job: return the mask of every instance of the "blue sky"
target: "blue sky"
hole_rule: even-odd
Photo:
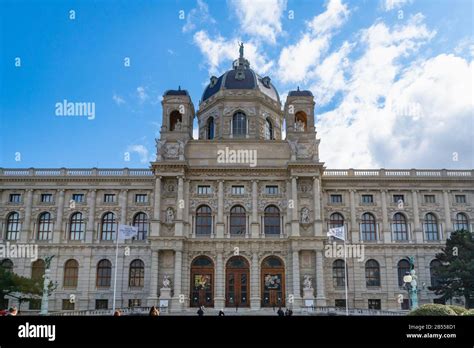
[[[316,1],[305,0],[153,1],[2,1],[0,12],[0,123],[0,167],[147,167],[154,156],[154,138],[159,136],[162,113],[160,99],[165,90],[180,87],[188,90],[197,109],[202,92],[211,75],[219,75],[226,71],[238,54],[238,40],[245,41],[247,58],[258,73],[271,76],[284,101],[288,91],[300,87],[312,90],[316,100],[316,126],[321,143],[320,158],[331,168],[413,168],[474,168],[474,127],[472,87],[474,45],[471,0],[426,0]],[[95,103],[95,118],[55,116],[55,104],[64,100]],[[130,67],[123,66],[126,58],[130,58]],[[76,19],[70,19],[72,9]]]

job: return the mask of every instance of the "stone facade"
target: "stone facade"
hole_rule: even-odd
[[[420,284],[427,284],[420,292],[420,303],[432,302],[435,296],[427,288],[431,281],[430,264],[450,233],[462,223],[472,231],[474,192],[474,170],[338,170],[326,169],[320,160],[314,124],[314,97],[307,91],[291,91],[282,109],[276,90],[266,91],[272,83],[252,72],[241,56],[227,74],[235,74],[236,79],[242,78],[238,70],[247,71],[257,82],[254,87],[224,88],[227,77],[222,77],[222,87],[206,95],[197,112],[200,139],[192,139],[192,126],[195,115],[193,103],[185,90],[167,91],[163,98],[163,124],[157,146],[157,158],[148,169],[0,169],[0,239],[5,243],[33,243],[38,245],[40,257],[55,255],[51,265],[51,279],[59,284],[50,301],[50,311],[60,311],[72,294],[75,298],[74,309],[94,309],[98,300],[108,300],[107,307],[112,308],[113,278],[109,286],[98,287],[97,270],[99,260],[108,259],[112,265],[111,278],[117,266],[117,307],[126,307],[135,300],[134,305],[157,305],[167,292],[162,280],[168,275],[170,280],[170,309],[177,312],[201,304],[220,308],[237,305],[257,310],[263,306],[281,305],[299,308],[312,302],[318,306],[333,306],[345,297],[344,289],[337,277],[335,262],[340,256],[328,254],[327,249],[334,242],[327,237],[328,228],[336,225],[334,212],[344,219],[339,221],[347,233],[347,245],[364,245],[365,259],[347,258],[349,307],[367,308],[370,300],[378,300],[382,309],[400,309],[397,295],[407,293],[398,284],[398,261],[413,255]],[[146,239],[121,241],[116,265],[114,234],[109,241],[104,232],[109,228],[116,232],[118,224],[137,224],[137,213],[145,213]],[[65,264],[70,258],[79,262],[77,285],[65,285]],[[12,257],[14,272],[28,277],[32,275],[32,260]],[[376,260],[379,266],[379,281],[368,285],[366,260]],[[143,261],[144,269],[138,271],[144,278],[133,285],[130,280],[132,260]],[[78,241],[71,237],[72,217],[75,212],[83,213]],[[264,266],[271,255],[281,263],[265,273]],[[12,234],[11,215],[18,212],[18,234]],[[271,276],[280,274],[280,290],[270,287]],[[50,214],[50,224],[46,227],[39,219],[44,211]],[[192,266],[194,260],[202,256],[209,261],[208,265]],[[109,226],[102,220],[110,211],[116,219]],[[45,240],[38,240],[39,229],[50,231]],[[256,155],[256,166],[247,161],[253,150]],[[394,221],[397,213],[404,215],[405,223]],[[235,258],[241,258],[242,265],[231,266]],[[223,163],[219,158],[219,152],[228,155]],[[233,282],[239,282],[239,290],[232,288]],[[219,82],[213,77],[208,88]],[[237,206],[243,208],[239,214],[232,209]],[[204,206],[210,208],[204,214],[199,209]],[[367,212],[375,219],[367,223]],[[196,288],[197,281],[203,281],[200,290]],[[427,213],[436,218],[428,222]],[[232,160],[232,152],[241,160]],[[394,232],[402,225],[402,233]]]

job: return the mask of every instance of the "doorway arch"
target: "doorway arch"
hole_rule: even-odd
[[[261,302],[262,307],[276,307],[285,306],[285,270],[283,261],[277,256],[272,255],[267,257],[262,261],[261,268]]]
[[[249,263],[243,256],[233,256],[227,261],[226,268],[226,307],[249,307],[250,302],[249,299]]]
[[[198,256],[192,261],[191,268],[191,297],[190,295],[191,303],[191,307],[198,307],[202,306],[211,307],[214,305],[214,263],[208,256]]]

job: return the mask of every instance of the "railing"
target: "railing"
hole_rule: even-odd
[[[118,169],[100,169],[96,168],[76,169],[59,168],[49,169],[37,169],[33,168],[25,169],[10,169],[0,168],[0,176],[13,176],[17,177],[22,176],[52,176],[56,177],[63,176],[73,177],[84,176],[135,176],[133,177],[153,176],[153,172],[148,169],[130,169],[126,168]]]
[[[474,170],[448,170],[444,169],[438,170],[426,170],[410,169],[406,170],[402,169],[365,169],[361,170],[351,169],[326,169],[323,174],[323,176],[330,177],[421,177],[425,178],[427,177],[432,178],[453,177],[474,178]]]
[[[354,316],[402,316],[406,315],[407,311],[393,311],[385,310],[365,309],[349,308],[348,311],[349,315]],[[309,314],[313,313],[315,314],[338,315],[346,315],[346,309],[342,307],[307,307],[303,310]]]
[[[66,310],[59,312],[52,312],[48,315],[55,316],[112,316],[113,314],[111,309],[102,309],[98,310],[72,310],[70,311]],[[150,311],[151,307],[135,307],[131,308],[116,308],[124,315],[147,315]],[[168,307],[157,307],[161,312],[166,313],[168,312]]]

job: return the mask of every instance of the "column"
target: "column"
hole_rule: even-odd
[[[444,209],[445,219],[445,228],[443,232],[443,238],[447,238],[449,233],[453,232],[453,227],[451,219],[451,214],[449,204],[449,191],[447,190],[443,190]]]
[[[323,254],[322,250],[316,250],[316,306],[326,306],[325,288],[324,279],[324,271],[323,258]]]
[[[360,238],[359,232],[359,228],[356,215],[355,202],[355,190],[350,190],[350,206],[351,226],[351,233],[352,241],[355,242],[359,242]]]
[[[216,238],[223,238],[224,236],[224,220],[223,216],[224,208],[224,181],[219,179],[218,184],[218,206],[216,230]]]
[[[260,268],[258,254],[257,252],[253,252],[252,257],[250,287],[250,305],[252,310],[256,310],[260,309],[260,280],[259,282],[260,276],[260,271],[259,273]]]
[[[291,180],[286,180],[286,198],[288,203],[286,209],[286,219],[287,223],[290,227],[287,230],[287,235],[290,236],[291,228],[292,215],[292,211],[294,208],[292,205],[291,207],[289,203],[292,199],[291,192]],[[263,222],[262,224],[262,230],[263,228]]]
[[[121,193],[120,201],[121,213],[120,220],[120,224],[125,225],[126,225],[127,208],[128,194],[128,190],[123,190]]]
[[[27,189],[26,192],[25,211],[24,222],[23,222],[20,236],[20,240],[22,243],[26,243],[29,239],[34,240],[34,231],[31,230],[31,214],[32,208],[33,194],[33,190],[31,189]]]
[[[218,250],[216,260],[216,271],[215,288],[215,292],[214,307],[218,309],[224,308],[225,304],[224,290],[225,288],[223,254],[220,250],[219,252]]]
[[[418,190],[412,190],[413,211],[414,219],[414,229],[412,238],[418,243],[424,242],[423,241],[423,234],[422,227],[420,223],[419,209],[418,204]]]
[[[254,238],[258,238],[259,236],[258,212],[258,180],[253,180],[252,183],[252,210],[251,231],[251,237]]]
[[[297,186],[297,177],[293,176],[291,181],[292,193],[293,206],[292,215],[292,236],[299,236],[299,226],[298,207]]]
[[[379,236],[381,240],[382,240],[386,243],[390,243],[392,239],[391,236],[391,231],[388,220],[387,202],[387,198],[386,196],[387,190],[381,190],[381,197],[382,203],[381,201],[382,209],[382,228],[381,235]]]
[[[86,243],[90,243],[95,239],[94,236],[95,217],[96,197],[96,191],[98,190],[93,189],[88,191],[88,201],[89,211],[86,231],[85,240]],[[95,238],[99,239],[97,236]]]
[[[313,177],[313,192],[314,214],[314,235],[317,236],[323,236],[322,224],[321,213],[321,203],[320,186],[320,182],[319,177]]]
[[[299,256],[299,251],[295,249],[292,253],[292,257],[293,279],[293,284],[294,306],[299,308],[300,304],[301,297],[300,282],[300,277]]]
[[[160,235],[161,219],[161,182],[162,178],[161,176],[157,176],[155,180],[154,192],[154,196],[153,217],[151,223],[151,231],[150,236],[157,237]]]
[[[53,232],[53,243],[59,243],[61,239],[62,231],[62,227],[64,207],[64,203],[65,191],[64,189],[60,189],[59,191],[58,189],[58,197],[57,214]]]
[[[176,206],[177,212],[177,216],[175,224],[175,236],[183,236],[183,214],[184,190],[184,180],[182,176],[178,176],[178,184],[177,199]]]
[[[159,281],[158,277],[159,267],[159,251],[157,250],[152,250],[151,261],[151,265],[150,270],[151,274],[150,279],[150,291],[148,299],[148,306],[156,306],[158,301],[158,285]]]
[[[175,250],[174,271],[173,297],[173,310],[178,311],[179,311],[183,308],[183,304],[179,302],[179,297],[182,292],[181,288],[182,266],[182,252],[179,250]]]

